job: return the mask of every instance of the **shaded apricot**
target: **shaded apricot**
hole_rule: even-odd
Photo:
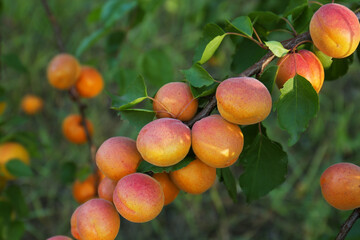
[[[77,229],[77,214],[81,206],[80,204],[80,206],[76,208],[71,217],[70,222],[71,229],[71,233],[74,238],[78,240],[80,239],[80,237],[79,233]]]
[[[102,91],[104,86],[104,82],[102,77],[100,73],[94,68],[86,66],[82,66],[80,75],[75,85],[77,91],[79,95],[80,96],[86,98],[91,98],[96,96]]]
[[[63,53],[57,55],[52,59],[48,65],[47,70],[47,75],[49,83],[54,87],[58,89],[63,90],[68,89],[73,86],[76,82],[80,73],[81,69],[80,65],[76,59],[70,54]]]
[[[65,137],[71,142],[77,144],[82,144],[88,141],[87,140],[87,139],[85,130],[82,124],[82,120],[81,116],[76,114],[74,114],[67,116],[63,121],[62,126],[62,130]],[[92,136],[93,132],[93,125],[90,120],[85,119],[86,123],[90,136]]]
[[[156,113],[157,118],[176,118],[182,121],[187,121],[193,118],[197,111],[198,105],[198,100],[194,98],[191,91],[189,86],[185,83],[181,82],[173,82],[166,84],[159,89],[155,96],[153,104],[153,108]]]
[[[136,142],[128,137],[113,137],[106,140],[99,148],[96,154],[96,163],[100,170],[109,178],[116,181],[129,174],[135,173],[138,166],[141,160],[141,156],[136,147]]]
[[[43,100],[39,97],[35,95],[32,95],[28,94],[22,99],[21,106],[22,109],[26,114],[31,115],[38,113],[43,107]]]
[[[13,179],[16,177],[11,174],[10,174],[6,168],[6,163],[11,160],[13,159],[17,159],[23,162],[28,165],[30,163],[30,159],[28,151],[20,144],[15,142],[8,142],[0,145],[0,170],[2,175],[7,179]]]
[[[164,205],[168,205],[169,204],[175,200],[180,190],[171,180],[168,173],[155,173],[153,176],[160,184],[162,187],[164,194]]]
[[[58,235],[56,236],[52,236],[54,237],[47,238],[47,240],[72,240],[72,238],[66,236]]]
[[[155,218],[161,211],[164,205],[164,194],[160,183],[153,178],[145,174],[139,173],[133,173],[122,178],[117,184],[113,194],[113,202],[118,212],[126,219],[132,222],[140,223],[149,221]]]
[[[77,228],[79,235],[81,239],[92,240],[114,240],[119,232],[120,224],[120,218],[117,212],[112,203],[106,200],[102,199],[92,199],[81,205],[76,215],[76,220]]]
[[[280,59],[277,64],[278,66],[278,71],[276,77],[276,83],[279,89],[282,88],[286,81],[292,78],[297,74],[303,77],[309,81],[312,85],[316,92],[318,92],[321,90],[324,80],[324,70],[323,66],[320,61],[316,56],[316,55],[311,52],[307,50],[302,49],[296,53],[289,53]]]
[[[105,178],[101,180],[99,185],[98,188],[98,194],[100,198],[107,200],[111,202],[113,201],[113,193],[117,183],[117,181],[112,180],[109,178],[105,177]]]
[[[190,150],[191,142],[191,138],[190,129],[183,123],[179,120],[170,118],[162,118],[153,121],[144,126],[139,133],[137,138],[136,145],[143,159],[156,166],[170,166],[182,161]]]
[[[74,199],[79,203],[83,203],[87,201],[96,196],[96,180],[93,174],[91,174],[83,181],[77,180],[75,181],[72,187],[72,191]]]
[[[192,132],[192,148],[196,156],[207,165],[216,168],[222,168],[227,167],[235,163],[242,151],[244,141],[242,132],[239,126],[231,123],[225,120],[219,115],[212,115],[198,121],[193,125]]]
[[[207,165],[198,159],[193,160],[190,164],[185,167],[170,173],[170,178],[178,188],[188,193],[193,194],[200,194],[208,190],[214,183],[216,179],[216,168]]]
[[[238,77],[236,78],[230,78],[221,82],[216,91],[217,107],[222,117],[229,122],[242,125],[254,124],[263,121],[270,113],[272,106],[272,100],[270,94],[265,85],[255,78],[247,77]]]
[[[321,6],[315,13],[310,22],[310,34],[313,42],[316,47],[325,54],[331,57],[338,58],[344,58],[352,54],[358,47],[360,39],[360,25],[356,14],[346,7],[335,3],[331,3]]]
[[[1,116],[4,112],[6,108],[6,102],[0,101],[0,114]]]

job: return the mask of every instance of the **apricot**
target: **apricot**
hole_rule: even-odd
[[[360,28],[359,21],[354,12],[344,6],[333,3],[332,3],[321,6],[314,14],[310,22],[310,35],[315,46],[321,51],[330,57],[339,58],[344,58],[352,54],[356,49],[359,44],[360,38]]]
[[[176,118],[182,121],[187,121],[193,118],[197,111],[198,107],[198,100],[194,98],[189,86],[185,83],[181,82],[172,82],[167,84],[166,84],[159,89],[155,96],[153,104],[153,108],[156,113],[157,118]]]
[[[32,95],[28,94],[23,98],[21,103],[21,107],[24,112],[29,115],[33,115],[39,112],[43,107],[43,100],[39,97],[35,95]]]
[[[80,180],[76,180],[73,185],[72,190],[73,195],[75,200],[79,203],[83,203],[87,201],[96,196],[96,180],[94,175],[92,174],[91,173],[82,183]]]
[[[222,117],[229,122],[242,125],[254,124],[263,121],[270,113],[272,106],[272,101],[271,96],[265,85],[255,78],[247,77],[238,77],[236,78],[230,78],[221,82],[216,91],[217,107]]]
[[[160,183],[153,178],[145,174],[139,173],[133,173],[122,178],[117,184],[113,194],[113,202],[118,212],[126,219],[132,222],[140,223],[149,221],[155,218],[161,211],[164,205],[164,193]]]
[[[74,238],[78,240],[80,239],[80,237],[79,233],[77,229],[77,214],[81,206],[80,204],[80,206],[76,208],[71,217],[70,221],[71,229],[71,233]]]
[[[6,108],[6,104],[7,106],[6,102],[2,101],[0,101],[0,114],[1,116],[4,112]]]
[[[77,81],[75,86],[79,96],[86,98],[91,98],[96,96],[102,91],[104,86],[104,82],[102,77],[100,73],[94,68],[86,66],[82,66],[80,75]]]
[[[101,180],[99,185],[98,188],[98,193],[100,198],[107,200],[111,202],[113,201],[113,192],[116,186],[117,182],[118,181],[114,181],[109,178],[105,177],[105,178]]]
[[[46,239],[48,240],[72,240],[70,237],[59,235],[55,236],[52,237]]]
[[[191,138],[190,129],[183,123],[179,120],[170,118],[162,118],[153,121],[144,126],[139,133],[137,138],[136,145],[143,159],[156,166],[170,166],[182,161],[190,150],[191,142]]]
[[[188,193],[193,194],[200,194],[208,190],[214,183],[216,179],[216,168],[207,165],[198,159],[196,159],[185,167],[170,173],[170,178],[178,188]]]
[[[65,137],[71,142],[77,144],[82,144],[88,141],[87,140],[87,139],[85,130],[82,124],[82,119],[81,115],[73,114],[68,116],[63,120],[62,126],[62,130]],[[91,137],[93,134],[93,126],[92,122],[86,119],[85,121],[90,135]]]
[[[120,224],[120,218],[117,212],[112,203],[106,200],[102,199],[92,199],[81,205],[76,215],[76,220],[77,228],[79,235],[81,239],[92,240],[114,240],[119,232]]]
[[[155,173],[153,176],[160,184],[162,187],[164,194],[164,205],[168,205],[169,204],[175,200],[177,196],[180,191],[179,189],[171,180],[168,173]]]
[[[276,76],[276,83],[279,89],[282,88],[286,81],[292,78],[297,74],[305,78],[310,82],[317,93],[321,90],[324,80],[324,70],[323,66],[320,61],[316,56],[316,55],[309,51],[304,49],[294,53],[289,53],[280,59],[277,64],[278,66],[278,72]]]
[[[241,130],[238,125],[236,125],[225,120],[219,115],[212,115],[198,121],[193,125],[192,132],[192,148],[196,156],[207,165],[216,168],[225,168],[235,163],[243,149],[244,138]]]
[[[131,173],[135,173],[138,166],[141,160],[141,156],[136,147],[136,142],[128,137],[113,137],[106,140],[99,148],[96,154],[96,163],[100,170],[109,178],[115,181],[119,180],[123,177]]]
[[[71,87],[75,84],[80,74],[81,68],[79,63],[76,58],[69,54],[63,53],[57,55],[52,59],[48,65],[47,70],[47,75],[49,83],[54,87],[61,90],[69,89]]]
[[[320,179],[320,183],[322,194],[326,201],[332,206],[340,210],[349,210],[354,209],[360,207],[360,167],[354,164],[350,163],[339,163],[331,166],[324,171]]]
[[[30,161],[29,153],[28,152],[21,144],[14,142],[8,142],[6,143],[0,144],[0,175],[2,175],[7,179],[13,179],[16,177],[11,174],[10,174],[6,168],[6,163],[11,160],[13,159],[17,159],[28,165],[29,165]]]

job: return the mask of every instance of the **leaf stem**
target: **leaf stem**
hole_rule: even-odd
[[[298,34],[293,26],[289,21],[289,20],[284,17],[281,17],[281,19],[285,21],[289,26],[292,30],[293,34],[293,35],[295,38]]]
[[[262,48],[264,49],[268,49],[264,44],[258,41],[253,38],[243,34],[232,32],[227,32],[226,34],[230,35],[234,35],[243,37],[248,39],[254,42]]]

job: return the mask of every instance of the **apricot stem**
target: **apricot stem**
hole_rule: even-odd
[[[300,42],[293,47],[292,47],[290,51],[292,52],[296,52],[295,51],[299,45],[301,45],[307,42],[311,43],[313,42],[309,40],[305,40],[301,42]]]
[[[293,26],[289,21],[289,20],[284,17],[281,17],[281,19],[285,21],[289,26],[292,30],[293,34],[293,35],[295,38],[298,34]]]
[[[356,208],[347,219],[343,225],[342,226],[339,233],[338,234],[336,238],[336,240],[344,240],[348,233],[351,229],[354,224],[360,217],[360,208]]]

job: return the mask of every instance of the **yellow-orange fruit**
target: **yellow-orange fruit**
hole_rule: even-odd
[[[190,150],[191,142],[191,138],[190,129],[183,123],[179,120],[170,118],[162,118],[153,121],[144,126],[138,134],[136,145],[143,159],[156,166],[170,166],[182,161]]]
[[[87,98],[91,98],[96,96],[102,91],[104,86],[104,82],[102,77],[100,73],[94,68],[86,66],[81,67],[81,72],[75,86],[78,93],[81,97]]]
[[[297,74],[303,77],[309,81],[312,85],[316,92],[318,92],[321,90],[324,80],[324,70],[323,66],[320,61],[316,56],[316,55],[309,51],[304,49],[299,51],[296,53],[289,53],[280,59],[277,64],[278,66],[278,71],[276,77],[276,83],[278,88],[282,88],[286,81],[292,78]]]
[[[0,145],[0,168],[1,174],[3,174],[6,179],[13,179],[16,177],[11,174],[10,174],[6,168],[6,163],[11,160],[13,159],[17,159],[23,162],[28,165],[29,165],[30,161],[30,159],[29,155],[27,151],[21,144],[13,142],[8,142]]]
[[[207,165],[201,161],[196,159],[185,167],[170,173],[170,177],[171,179],[177,187],[186,192],[192,194],[200,194],[208,190],[214,183],[216,179],[216,168],[211,167]]]
[[[131,173],[135,173],[138,166],[141,160],[141,156],[136,147],[135,141],[129,138],[125,137],[113,137],[106,140],[99,148],[96,154],[96,163],[100,170],[109,178],[115,181],[119,180],[123,177]]]
[[[120,224],[120,218],[117,212],[112,203],[106,200],[102,199],[92,199],[81,205],[76,215],[77,230],[81,239],[88,240],[114,240],[119,232]]]
[[[55,236],[52,237],[46,239],[48,240],[72,240],[70,237],[59,235]]]
[[[77,144],[82,144],[88,141],[87,140],[87,139],[85,130],[82,124],[82,119],[80,115],[73,114],[68,116],[67,116],[64,120],[62,124],[62,130],[65,137],[71,142]],[[93,125],[90,121],[86,119],[85,121],[90,135],[91,137],[93,134]]]
[[[75,200],[79,203],[83,203],[87,201],[96,196],[96,180],[93,174],[90,174],[82,183],[80,180],[76,180],[73,185],[72,190],[73,196]]]
[[[47,68],[47,75],[49,83],[54,87],[58,89],[63,90],[68,89],[73,86],[76,82],[80,73],[81,69],[80,65],[76,59],[72,55],[63,53],[64,54],[59,54],[54,57],[50,62]]]
[[[162,187],[164,194],[165,199],[164,201],[164,205],[168,205],[169,204],[175,200],[180,190],[179,189],[171,180],[168,173],[155,173],[153,176],[160,184]]]
[[[344,6],[333,3],[332,3],[321,6],[314,14],[310,22],[310,34],[313,42],[318,49],[330,57],[339,58],[344,58],[352,54],[358,47],[360,39],[360,26],[359,21],[354,12]]]
[[[22,109],[26,114],[31,115],[38,113],[43,107],[43,101],[40,97],[33,95],[28,94],[22,99],[21,106]]]
[[[98,188],[98,193],[100,198],[107,200],[111,202],[113,201],[113,192],[116,186],[117,182],[117,181],[112,180],[109,178],[105,177],[105,178],[101,180],[99,185]]]
[[[320,179],[320,183],[322,194],[326,201],[332,206],[338,209],[343,210],[349,210],[354,209],[360,207],[360,167],[354,164],[350,163],[339,163],[331,166],[324,171]]]
[[[197,111],[198,107],[198,100],[194,98],[191,91],[189,86],[185,83],[181,82],[173,82],[166,84],[160,88],[155,96],[153,104],[153,108],[156,113],[157,118],[176,118],[182,121],[187,121],[193,118]]]
[[[139,173],[133,173],[119,180],[114,191],[113,196],[113,202],[117,210],[123,217],[132,222],[140,223],[149,221],[155,218],[161,211],[164,205],[164,194],[160,183],[153,178],[145,174]]]
[[[233,123],[243,125],[255,124],[264,120],[270,113],[272,106],[272,100],[269,92],[263,83],[254,78],[248,77],[240,77],[236,78],[230,78],[221,82],[216,91],[217,107],[222,117],[226,120]]]
[[[75,239],[80,240],[80,236],[78,231],[77,228],[77,214],[81,206],[80,204],[80,206],[76,208],[72,215],[70,220],[71,232],[72,235]]]
[[[223,119],[220,115],[211,115],[200,120],[195,123],[192,129],[192,148],[196,156],[207,165],[216,168],[225,168],[235,163],[243,149],[244,138],[240,127]]]

